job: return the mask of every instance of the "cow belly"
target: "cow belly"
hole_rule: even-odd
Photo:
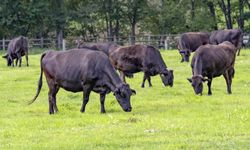
[[[58,83],[59,86],[68,91],[74,92],[78,92],[83,91],[82,87],[81,82],[73,82],[63,81],[62,83],[61,81],[59,85]]]
[[[124,64],[120,66],[119,66],[118,70],[120,70],[126,73],[131,74],[136,73],[141,71],[140,67],[137,66],[132,64]]]

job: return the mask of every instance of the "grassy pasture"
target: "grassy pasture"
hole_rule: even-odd
[[[38,98],[33,104],[28,106],[27,102],[32,99],[36,92],[37,84],[40,72],[40,54],[33,53],[30,57],[30,67],[25,66],[25,59],[23,59],[23,67],[6,67],[6,60],[0,59],[0,150],[11,149],[37,150],[40,149],[77,149],[75,150],[84,149],[250,149],[250,56],[250,50],[242,50],[241,56],[237,57],[235,68],[236,72],[232,87],[233,95],[228,95],[226,91],[226,84],[224,78],[220,77],[213,80],[212,87],[213,96],[207,96],[207,85],[204,86],[204,96],[198,96],[195,95],[191,86],[186,78],[191,76],[191,69],[189,63],[180,63],[180,57],[177,51],[164,51],[162,54],[168,67],[174,70],[175,79],[173,88],[163,86],[158,75],[152,78],[153,87],[149,88],[147,83],[144,89],[140,87],[142,79],[142,73],[135,74],[134,78],[127,80],[131,87],[137,91],[137,95],[133,96],[131,99],[133,109],[131,113],[123,112],[113,95],[109,94],[106,99],[106,114],[100,114],[100,110],[99,95],[92,93],[84,114],[80,113],[80,109],[82,101],[82,93],[73,93],[67,92],[62,89],[58,92],[57,99],[59,113],[52,115],[48,115],[48,98],[47,94],[48,90],[46,82],[44,77],[43,88]]]

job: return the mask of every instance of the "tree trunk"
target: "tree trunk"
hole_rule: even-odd
[[[207,2],[207,4],[209,8],[209,10],[213,19],[214,23],[213,28],[214,30],[218,30],[217,22],[216,17],[215,7],[213,2]]]
[[[63,30],[62,29],[58,29],[56,32],[56,48],[61,49],[62,49],[63,37]]]
[[[120,26],[119,19],[116,19],[116,21],[114,33],[116,40],[117,41],[119,41],[119,36]]]
[[[134,45],[135,43],[135,31],[136,23],[134,20],[131,25],[131,38],[130,36],[131,40],[131,43],[129,44]]]
[[[195,14],[195,1],[193,0],[191,0],[191,19],[194,20]]]
[[[245,0],[245,2],[247,5],[250,11],[250,4],[249,0]]]
[[[228,29],[232,29],[233,27],[231,13],[231,0],[227,0],[227,7],[228,21]]]
[[[109,41],[113,41],[113,30],[112,21],[110,17],[109,18],[109,39],[108,37]]]
[[[224,15],[226,23],[228,29],[232,29],[233,28],[231,14],[231,4],[230,0],[227,0],[227,7],[226,5],[224,1],[225,0],[220,0],[222,1],[218,1],[218,3]]]
[[[244,30],[244,0],[239,0],[239,14],[238,23],[239,27],[243,32]]]

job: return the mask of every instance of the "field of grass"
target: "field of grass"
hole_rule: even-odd
[[[77,150],[82,149],[190,149],[250,149],[250,50],[241,50],[241,56],[236,58],[235,75],[232,86],[232,94],[228,95],[226,91],[226,84],[223,77],[215,78],[212,84],[213,96],[207,96],[207,85],[204,86],[204,92],[203,96],[199,96],[195,95],[193,90],[186,78],[191,76],[191,68],[189,63],[180,63],[180,57],[177,51],[163,51],[162,54],[166,63],[169,68],[174,69],[175,80],[172,88],[163,86],[159,76],[152,77],[153,88],[149,88],[147,83],[144,89],[140,87],[142,79],[142,73],[135,74],[134,78],[127,80],[131,87],[137,91],[137,95],[131,97],[131,101],[133,109],[130,113],[123,112],[113,95],[109,94],[106,98],[106,114],[100,114],[100,108],[99,95],[92,93],[85,113],[80,113],[80,109],[82,102],[82,93],[71,93],[61,89],[57,96],[57,100],[59,112],[54,115],[48,115],[48,98],[47,94],[48,90],[45,78],[42,90],[36,101],[31,106],[26,103],[31,100],[36,92],[38,79],[40,72],[40,54],[33,54],[29,56],[30,60],[30,67],[25,66],[25,59],[23,59],[23,67],[7,67],[4,59],[0,59],[0,150],[11,149],[37,150],[52,149],[68,150],[73,149]]]

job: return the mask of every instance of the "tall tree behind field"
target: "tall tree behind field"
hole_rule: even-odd
[[[222,12],[223,12],[226,23],[226,25],[228,29],[232,29],[233,27],[233,25],[231,13],[231,0],[226,0],[226,3],[225,0],[220,0],[218,1],[219,7],[220,7]]]
[[[186,9],[184,5],[180,5],[180,3],[176,1],[168,0],[163,0],[161,1],[152,1],[148,4],[149,6],[147,10],[147,14],[141,22],[140,25],[143,31],[150,32],[154,34],[177,33],[182,32],[186,30],[185,21],[185,13],[184,13]]]
[[[56,35],[56,47],[61,49],[62,48],[63,34],[65,26],[66,20],[66,11],[64,5],[64,0],[50,0],[50,6],[51,22],[55,29]]]
[[[84,37],[84,39],[89,40],[86,38],[97,36],[97,34],[101,32],[99,28],[103,29],[104,24],[103,26],[102,20],[98,13],[99,7],[101,7],[101,5],[99,5],[98,0],[68,0],[66,1],[67,17],[68,17],[66,27],[66,31],[65,35],[74,36],[80,36],[80,35]]]
[[[1,0],[0,3],[0,31],[3,30],[0,33],[1,38],[2,37],[13,37],[21,35],[28,36],[26,35],[31,35],[33,36],[37,34],[43,34],[44,25],[45,19],[48,14],[48,0],[41,1],[39,0],[22,0],[18,1],[14,0]]]
[[[131,34],[130,32],[131,38],[131,44],[135,44],[135,36],[136,26],[138,22],[142,20],[145,16],[145,15],[149,15],[145,13],[147,12],[146,11],[148,6],[148,1],[146,0],[124,0],[123,3],[123,10],[131,26]]]
[[[203,0],[203,1],[207,6],[210,13],[211,18],[212,16],[213,22],[213,28],[212,26],[213,30],[218,30],[217,22],[216,11],[216,7],[215,0]]]
[[[178,0],[175,1],[171,0],[164,0],[160,1],[151,2],[149,7],[150,8],[152,8],[148,11],[150,15],[146,16],[142,23],[144,31],[145,30],[149,29],[148,30],[155,34],[178,33],[189,31],[209,31],[214,29],[215,23],[213,16],[210,15],[207,5],[199,1],[190,0],[186,1]]]
[[[114,40],[113,38],[114,36],[118,38],[120,34],[121,28],[121,22],[123,21],[124,24],[124,20],[122,17],[124,16],[124,12],[122,10],[122,2],[118,0],[100,0],[102,8],[101,6],[98,12],[102,16],[106,23],[106,28],[107,36],[111,39],[108,39],[112,41]]]

